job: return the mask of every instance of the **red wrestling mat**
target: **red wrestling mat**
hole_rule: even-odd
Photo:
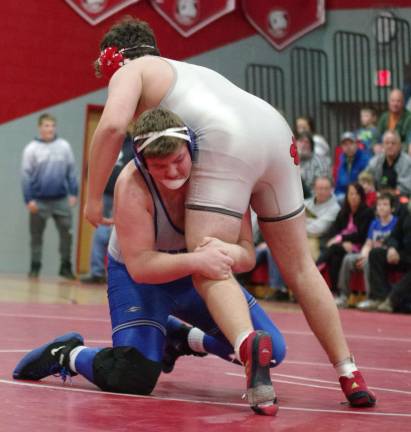
[[[0,406],[0,428],[1,432],[22,431],[149,431],[203,431],[210,432],[239,430],[244,431],[362,431],[410,431],[411,416],[411,316],[405,316],[347,311],[342,312],[344,327],[351,347],[370,387],[377,393],[378,403],[375,408],[362,410],[349,408],[345,402],[334,373],[318,343],[309,330],[301,313],[296,311],[270,313],[285,335],[288,346],[286,361],[271,373],[280,402],[280,410],[276,418],[255,416],[241,398],[245,383],[242,368],[213,357],[180,359],[173,374],[162,375],[154,394],[149,397],[142,397],[104,393],[81,377],[75,377],[72,384],[62,384],[60,379],[52,377],[37,383],[12,380],[11,373],[18,359],[28,350],[68,331],[75,330],[83,334],[89,346],[107,346],[111,338],[106,306],[17,304],[0,304],[0,388],[2,402]]]

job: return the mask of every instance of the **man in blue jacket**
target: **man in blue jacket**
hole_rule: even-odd
[[[336,180],[335,193],[339,202],[342,202],[345,196],[347,190],[348,184],[357,181],[359,174],[367,167],[369,159],[368,154],[359,148],[355,136],[352,132],[344,132],[341,137],[340,144],[343,151],[340,157],[340,162]]]

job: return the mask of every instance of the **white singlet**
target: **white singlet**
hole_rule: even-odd
[[[186,203],[187,208],[219,212],[241,218],[247,209],[250,203],[261,220],[275,221],[291,218],[303,210],[303,194],[299,167],[295,161],[292,132],[284,118],[270,105],[259,98],[244,91],[216,72],[203,67],[163,58],[174,69],[175,75],[174,83],[159,105],[178,114],[182,119],[196,134],[199,151],[198,159],[193,165],[189,191]]]

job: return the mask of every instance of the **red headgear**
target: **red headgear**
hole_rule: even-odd
[[[122,54],[123,50],[120,50],[116,47],[106,47],[101,53],[98,59],[98,63],[100,67],[100,70],[103,76],[107,78],[111,78],[111,77],[120,67],[124,65],[124,58]]]

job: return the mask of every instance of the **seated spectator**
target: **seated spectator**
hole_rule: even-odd
[[[342,149],[342,153],[340,159],[339,167],[337,172],[336,181],[335,193],[339,202],[343,202],[349,184],[357,181],[360,173],[362,171],[366,168],[369,160],[368,154],[359,148],[355,136],[352,132],[346,132],[342,134],[340,141],[340,145]]]
[[[302,180],[312,195],[315,178],[321,176],[327,176],[330,170],[330,166],[325,160],[314,153],[314,142],[312,136],[306,132],[297,135],[297,141],[296,141],[298,153],[300,158],[300,168]]]
[[[374,147],[378,140],[378,131],[376,126],[377,118],[375,110],[372,108],[365,107],[360,110],[360,121],[361,127],[355,132],[356,140],[363,144],[365,150],[370,156],[374,156]],[[377,151],[381,150],[378,147]]]
[[[306,227],[312,256],[315,261],[318,257],[320,252],[320,244],[326,234],[329,230],[332,224],[336,219],[337,215],[340,210],[340,207],[334,194],[333,193],[333,186],[331,178],[326,176],[322,176],[315,179],[314,188],[314,197],[305,200]]]
[[[388,104],[388,110],[381,115],[377,125],[379,141],[381,143],[385,132],[389,130],[396,130],[400,138],[400,142],[404,143],[407,147],[411,140],[411,113],[405,109],[403,92],[399,89],[394,89],[389,93]]]
[[[367,310],[394,311],[406,306],[401,303],[411,300],[411,286],[410,282],[411,274],[411,205],[409,205],[408,210],[398,221],[390,236],[387,238],[385,243],[386,247],[379,247],[375,248],[370,251],[368,260],[369,264],[369,277],[370,285],[369,298],[356,306],[360,309]],[[404,275],[397,284],[393,285],[389,282],[388,275],[390,270],[394,270],[404,272]]]
[[[376,155],[370,160],[366,169],[374,176],[377,190],[386,189],[390,189],[397,193],[407,197],[411,196],[411,157],[406,154],[402,151],[400,137],[396,131],[392,130],[387,130],[383,136],[383,145],[384,153]]]
[[[289,300],[288,292],[277,265],[273,258],[269,249],[266,243],[261,241],[255,246],[256,256],[256,267],[263,262],[266,262],[267,266],[268,276],[268,284],[269,292],[266,292],[265,299],[284,300]]]
[[[348,186],[347,193],[342,207],[330,229],[328,234],[329,240],[326,245],[327,246],[321,253],[316,263],[320,269],[327,264],[329,272],[332,292],[337,292],[338,288],[338,277],[342,261],[346,253],[359,252],[366,239],[368,228],[374,216],[373,210],[366,205],[364,188],[358,183],[353,183]]]
[[[349,293],[349,284],[352,272],[356,270],[364,272],[364,278],[366,293],[370,293],[369,276],[368,255],[373,248],[379,247],[383,247],[385,239],[389,236],[394,227],[397,222],[397,217],[393,215],[394,197],[389,194],[385,193],[380,195],[377,200],[376,213],[376,218],[372,221],[368,230],[367,240],[359,253],[349,253],[344,257],[339,274],[338,285],[339,295],[336,299],[337,306],[342,307],[346,307]]]
[[[267,281],[267,285],[258,285],[253,288],[255,296],[259,298],[281,300],[288,300],[289,298],[287,289],[285,286],[277,265],[272,257],[271,253],[267,245],[264,241],[258,225],[257,215],[251,210],[252,227],[253,231],[253,238],[256,254],[256,265],[254,270],[263,264],[267,264],[267,272],[268,276]],[[235,276],[239,281],[245,285],[250,285],[251,280],[250,279],[253,272],[249,272],[248,274],[239,274]]]
[[[373,175],[369,172],[365,170],[365,171],[361,172],[358,178],[358,181],[364,189],[366,196],[366,203],[370,208],[374,208],[376,204],[377,200],[377,193],[375,189],[375,185]]]
[[[314,153],[320,157],[326,159],[329,165],[331,160],[330,155],[330,147],[328,143],[324,137],[316,132],[315,127],[314,121],[311,117],[305,116],[301,116],[296,119],[294,131],[296,136],[304,132],[310,133],[312,135],[314,143]]]

